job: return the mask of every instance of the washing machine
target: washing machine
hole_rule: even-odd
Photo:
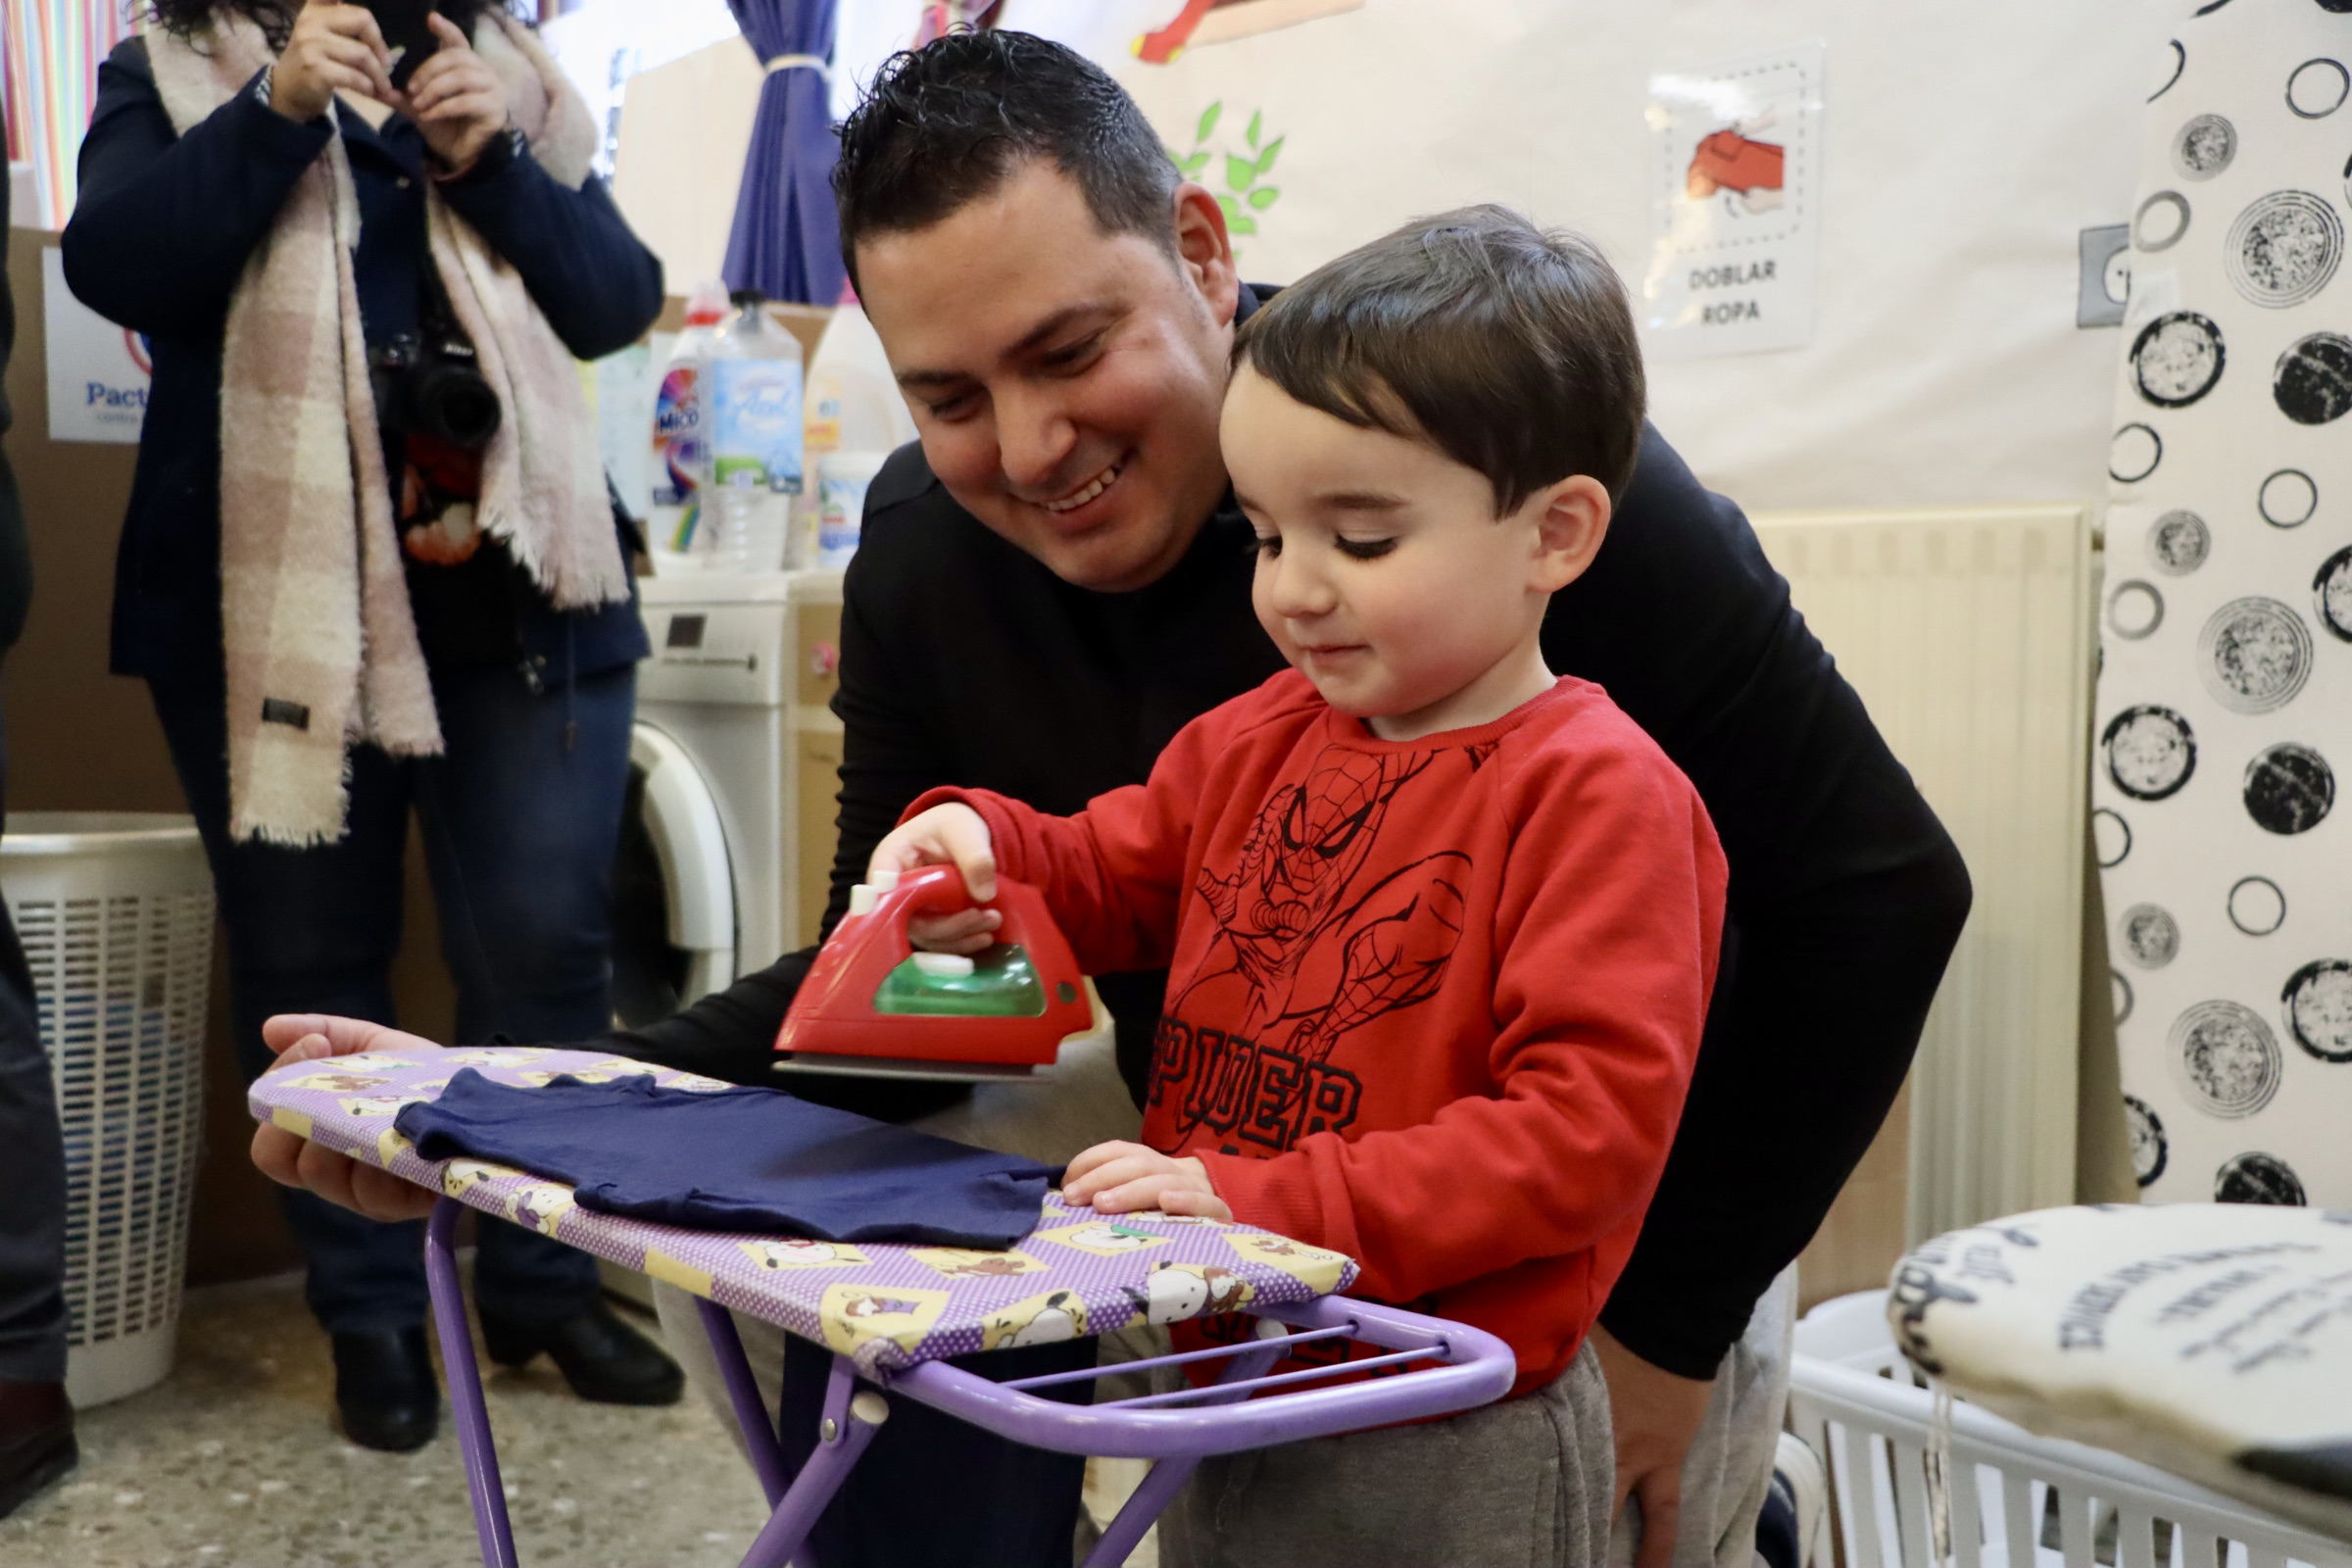
[[[639,667],[628,800],[614,874],[613,1006],[617,1018],[631,1026],[654,1021],[815,939],[831,869],[841,725],[827,706],[835,688],[842,579],[839,572],[785,572],[749,576],[696,572],[646,578],[639,587],[652,652]]]

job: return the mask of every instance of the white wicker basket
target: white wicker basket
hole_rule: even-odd
[[[1963,1568],[2352,1568],[2352,1543],[2335,1542],[2196,1484],[2101,1448],[2037,1436],[1964,1401],[1952,1409],[1951,1541],[1932,1555],[1927,1543],[1929,1504],[1925,1457],[1934,1436],[1933,1400],[1893,1344],[1886,1322],[1884,1290],[1839,1298],[1817,1306],[1794,1328],[1789,1425],[1823,1459],[1831,1475],[1832,1542],[1844,1568],[1924,1568],[1942,1561]]]
[[[202,1059],[215,916],[211,879],[192,818],[159,813],[11,812],[0,845],[0,880],[34,978],[41,1034],[54,1077],[68,1154],[67,1295],[71,1319],[68,1393],[83,1408],[135,1393],[164,1379],[172,1361],[195,1169],[202,1131]]]

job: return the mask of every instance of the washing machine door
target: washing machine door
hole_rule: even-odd
[[[657,723],[640,718],[632,734],[630,779],[614,870],[613,1010],[619,1021],[630,1028],[659,1020],[736,978],[736,896],[722,822],[710,783],[682,745]]]

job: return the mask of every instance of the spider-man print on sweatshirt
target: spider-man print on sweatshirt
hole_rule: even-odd
[[[1165,1152],[1199,1157],[1236,1217],[1359,1260],[1358,1294],[1421,1306],[1496,1331],[1518,1351],[1522,1390],[1556,1377],[1574,1354],[1630,1252],[1679,1117],[1714,975],[1726,872],[1712,827],[1690,784],[1597,687],[1569,677],[1493,723],[1403,742],[1381,741],[1290,671],[1188,724],[1160,757],[1148,783],[1099,796],[1076,817],[1051,817],[986,790],[934,790],[907,810],[962,800],[988,821],[1001,874],[1037,885],[1089,973],[1167,966],[1170,976],[1145,1110],[1143,1141]]]

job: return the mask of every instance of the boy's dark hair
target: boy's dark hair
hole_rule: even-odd
[[[1489,478],[1499,517],[1517,509],[1532,493],[1572,474],[1591,475],[1618,500],[1634,469],[1644,416],[1644,372],[1625,286],[1592,242],[1564,230],[1544,230],[1506,207],[1483,205],[1421,219],[1321,267],[1282,291],[1245,321],[1234,346],[1234,364],[1248,364],[1293,399],[1350,424],[1427,442]]]
[[[1158,137],[1125,91],[1096,65],[1059,44],[1018,31],[952,32],[917,50],[900,52],[885,63],[867,95],[840,127],[840,154],[832,175],[844,260],[855,280],[857,242],[864,235],[921,230],[995,190],[1021,161],[1043,157],[1076,181],[1101,231],[1142,234],[1173,254],[1173,196],[1179,177]]]

